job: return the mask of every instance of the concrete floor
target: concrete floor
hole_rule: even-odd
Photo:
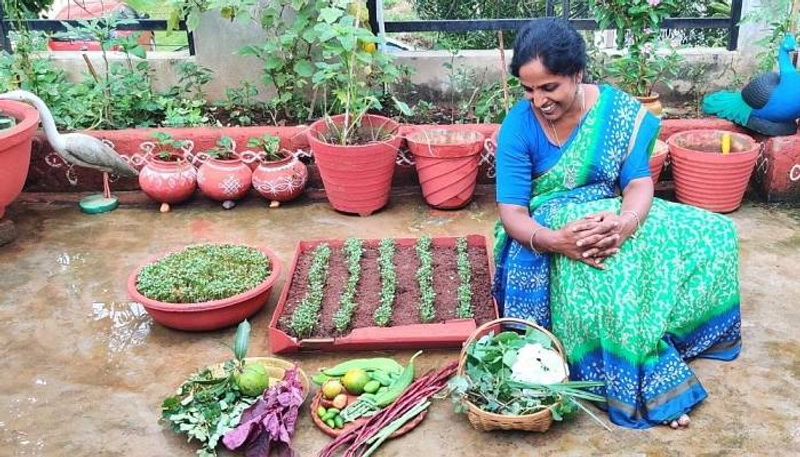
[[[147,257],[179,244],[207,241],[264,244],[274,249],[285,263],[290,261],[297,240],[351,236],[372,237],[489,234],[497,213],[487,197],[459,212],[431,212],[418,197],[397,197],[390,208],[367,219],[336,214],[324,203],[305,203],[267,211],[262,201],[252,200],[229,212],[201,200],[163,215],[153,207],[125,207],[105,216],[84,216],[73,206],[16,203],[9,216],[16,221],[19,239],[0,249],[0,353],[4,364],[0,374],[0,456],[162,456],[193,455],[194,447],[157,423],[160,403],[187,375],[206,364],[227,359],[235,329],[199,334],[178,332],[153,324],[140,306],[127,300],[124,282],[132,269]],[[463,417],[454,414],[448,400],[437,402],[420,429],[385,446],[379,456],[406,456],[653,455],[798,455],[800,449],[800,285],[796,278],[800,260],[800,219],[797,212],[747,205],[732,216],[741,230],[744,354],[732,364],[699,361],[692,364],[711,396],[694,413],[691,429],[676,432],[664,427],[638,432],[614,427],[610,434],[584,415],[543,434],[475,432]],[[313,427],[306,410],[294,440],[300,456],[313,456],[329,439]],[[278,296],[275,292],[268,306],[253,319],[254,333],[251,355],[269,354],[266,336],[268,319]],[[341,356],[315,354],[292,357],[309,372],[335,363]],[[419,369],[428,370],[457,357],[457,351],[427,351],[418,361]],[[410,353],[391,353],[404,361]]]

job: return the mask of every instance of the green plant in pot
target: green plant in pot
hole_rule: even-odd
[[[155,132],[153,135],[152,148],[146,156],[147,162],[139,173],[139,184],[141,189],[153,200],[161,204],[160,211],[164,213],[171,211],[171,205],[183,202],[188,199],[194,194],[197,187],[197,172],[193,164],[187,160],[191,144],[190,140],[175,140],[172,135],[162,132]]]
[[[128,281],[128,292],[133,299],[143,305],[156,321],[166,326],[186,330],[210,330],[232,325],[251,315],[263,307],[281,271],[280,261],[271,250],[243,245],[221,244],[202,244],[189,246],[166,254],[147,262],[131,274]]]
[[[286,157],[286,152],[281,149],[281,143],[280,138],[269,134],[266,134],[260,137],[253,137],[248,140],[247,146],[252,149],[258,152],[262,159],[267,162],[278,161]]]
[[[198,184],[202,192],[209,198],[222,202],[224,209],[232,209],[235,205],[235,201],[243,198],[247,195],[252,183],[252,171],[248,165],[244,163],[240,156],[236,151],[236,145],[232,138],[225,136],[217,141],[215,146],[205,151],[208,157],[198,169]]]
[[[399,125],[390,119],[368,113],[382,108],[381,99],[386,98],[382,92],[391,81],[397,80],[403,71],[392,63],[391,57],[377,50],[382,41],[371,33],[366,23],[366,11],[347,0],[335,0],[321,10],[319,23],[314,28],[322,45],[322,61],[317,62],[313,81],[317,90],[321,91],[327,113],[338,113],[334,116],[327,115],[313,124],[308,131],[308,138],[323,180],[329,200],[334,208],[340,211],[366,216],[385,206],[388,202],[396,155],[400,145],[400,138],[396,135]],[[389,96],[401,110],[410,111],[406,105]]]
[[[302,195],[308,180],[308,171],[306,165],[290,152],[282,148],[281,139],[276,136],[266,134],[260,137],[249,138],[247,145],[257,153],[261,160],[259,165],[253,172],[252,182],[255,189],[264,197],[270,201],[270,208],[278,207],[281,203],[293,200]]]
[[[657,83],[667,83],[667,78],[676,74],[681,57],[669,46],[660,42],[660,28],[663,20],[677,10],[676,0],[592,0],[592,5],[601,29],[616,29],[617,49],[620,53],[612,58],[607,73],[623,90],[640,99],[653,114],[659,116],[663,113],[659,94],[653,91]]]

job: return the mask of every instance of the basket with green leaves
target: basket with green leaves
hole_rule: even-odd
[[[473,427],[481,431],[502,430],[547,431],[555,420],[559,421],[582,409],[605,427],[604,423],[584,405],[581,401],[605,402],[605,398],[588,390],[604,386],[602,382],[581,381],[571,382],[562,344],[552,333],[534,323],[519,319],[501,318],[484,324],[475,331],[465,343],[461,353],[457,374],[449,383],[451,397],[456,406],[456,412],[466,413]]]

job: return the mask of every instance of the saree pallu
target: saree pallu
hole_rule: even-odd
[[[504,316],[528,319],[552,330],[565,345],[572,379],[605,381],[605,387],[595,390],[606,397],[609,417],[616,424],[632,428],[645,428],[675,419],[705,400],[707,393],[686,362],[696,357],[732,360],[738,356],[741,343],[740,328],[738,235],[735,226],[728,218],[691,207],[655,199],[649,215],[634,237],[627,240],[618,254],[606,260],[603,271],[560,255],[537,254],[508,236],[499,222],[495,231],[495,259],[497,267],[493,291]],[[529,211],[539,224],[556,230],[579,218],[605,211],[619,213],[621,202],[617,188],[621,165],[635,147],[651,148],[656,135],[641,128],[647,111],[634,99],[616,89],[606,88],[557,163],[534,181]]]

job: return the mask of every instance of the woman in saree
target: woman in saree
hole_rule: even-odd
[[[501,126],[497,154],[497,195],[500,217],[496,232],[495,258],[497,270],[493,291],[504,316],[528,319],[552,330],[565,346],[572,380],[603,380],[610,421],[625,427],[644,428],[665,423],[677,428],[689,426],[688,413],[708,396],[687,362],[696,357],[733,360],[740,351],[740,316],[737,230],[730,219],[706,211],[654,198],[648,162],[660,129],[660,121],[632,97],[611,86],[582,84],[587,59],[584,40],[569,23],[560,19],[538,19],[522,28],[516,42],[511,69],[525,90],[526,98],[515,105]]]

